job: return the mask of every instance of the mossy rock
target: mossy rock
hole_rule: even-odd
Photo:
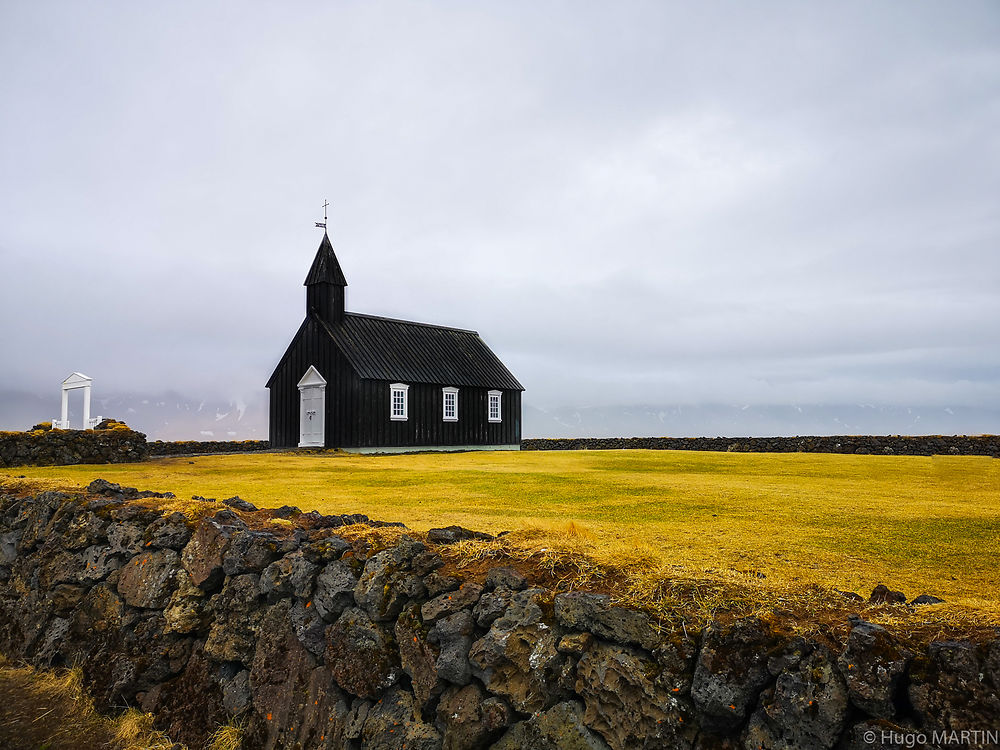
[[[105,418],[94,428],[97,430],[130,430],[131,428],[125,423],[112,418]]]

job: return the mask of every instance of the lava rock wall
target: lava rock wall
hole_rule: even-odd
[[[138,705],[175,739],[197,749],[219,724],[238,719],[246,727],[245,747],[407,750],[589,750],[769,748],[854,749],[891,746],[872,737],[994,728],[1000,718],[1000,641],[982,644],[961,641],[935,642],[918,654],[904,648],[884,629],[856,618],[845,643],[780,636],[759,619],[716,620],[700,634],[662,629],[641,612],[615,606],[605,595],[534,588],[514,569],[499,567],[475,579],[443,574],[440,545],[472,536],[455,527],[429,534],[427,543],[406,536],[382,551],[337,534],[347,524],[381,525],[360,515],[324,516],[287,507],[260,511],[239,498],[205,502],[205,515],[195,523],[135,499],[154,496],[97,480],[81,498],[51,491],[26,498],[0,494],[0,651],[40,666],[80,663],[101,707]]]
[[[526,439],[521,442],[521,450],[614,450],[627,449],[786,453],[791,452],[805,452],[892,455],[981,455],[1000,457],[1000,435],[960,436],[863,436],[751,437],[679,438],[659,437]]]
[[[148,443],[150,456],[190,455],[206,453],[240,453],[267,450],[271,444],[265,440],[223,441],[162,441],[158,440]]]
[[[62,430],[56,429],[0,432],[0,466],[90,464],[140,462],[148,457],[146,437],[143,433],[126,428],[89,430]]]

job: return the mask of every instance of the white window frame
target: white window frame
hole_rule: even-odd
[[[442,387],[442,417],[444,422],[459,422],[459,399],[458,394],[460,390],[456,387]],[[451,415],[448,414],[448,399],[449,395],[453,395],[454,399],[454,413]]]
[[[390,385],[390,401],[389,405],[390,409],[390,419],[393,421],[406,421],[408,418],[408,392],[409,386],[402,383],[394,383]],[[402,414],[397,414],[395,408],[395,397],[397,393],[401,394],[402,410]]]
[[[488,422],[493,423],[498,423],[502,422],[502,392],[498,390],[488,390],[487,411]],[[492,407],[495,399],[496,406],[496,416],[494,419]]]

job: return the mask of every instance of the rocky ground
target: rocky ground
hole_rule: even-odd
[[[57,492],[0,495],[0,651],[40,666],[80,662],[101,705],[141,705],[173,738],[198,748],[218,725],[235,720],[246,723],[246,748],[445,749],[819,748],[892,747],[871,739],[898,736],[898,747],[949,746],[933,732],[994,729],[1000,721],[1000,639],[944,641],[909,649],[887,630],[854,616],[845,641],[784,635],[762,619],[719,617],[698,633],[664,628],[645,613],[615,605],[608,595],[539,587],[508,566],[469,576],[445,574],[444,547],[477,534],[457,528],[434,530],[423,541],[397,531],[384,549],[377,544],[383,525],[361,516],[324,516],[291,508],[259,510],[239,498],[205,503],[197,518],[156,508],[156,496],[97,480],[80,498]]]

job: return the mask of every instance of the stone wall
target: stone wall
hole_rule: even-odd
[[[137,462],[147,459],[146,436],[142,433],[124,428],[88,430],[65,430],[39,429],[22,432],[0,432],[0,466],[88,464]]]
[[[798,437],[679,438],[657,437],[528,439],[521,442],[521,450],[601,450],[624,449],[719,451],[740,452],[806,452],[899,455],[981,455],[1000,457],[1000,435],[980,435],[976,436],[809,436]]]
[[[142,461],[151,456],[189,455],[215,453],[241,453],[268,450],[270,446],[268,441],[249,440],[241,441],[157,441],[147,442],[145,434],[130,429],[120,423],[111,429],[82,430],[52,430],[47,424],[42,428],[22,432],[18,431],[0,432],[0,467],[24,465],[61,465],[76,464],[125,463]]]
[[[239,453],[267,450],[271,447],[267,440],[221,441],[157,441],[148,442],[150,456],[190,455],[212,453]]]
[[[138,705],[175,739],[198,748],[218,724],[237,719],[246,725],[246,748],[584,750],[771,748],[854,749],[913,745],[873,741],[892,731],[901,733],[995,729],[1000,718],[1000,642],[943,641],[911,652],[884,629],[854,617],[847,641],[782,636],[758,619],[716,620],[700,633],[659,627],[643,613],[615,606],[606,596],[535,587],[512,568],[495,568],[476,577],[443,574],[442,546],[472,535],[456,527],[431,531],[423,542],[397,531],[391,547],[375,550],[359,536],[337,532],[346,524],[379,525],[362,516],[324,516],[287,507],[260,511],[238,498],[205,502],[200,520],[143,506],[151,495],[97,480],[81,498],[50,491],[30,497],[0,496],[0,651],[40,666],[80,663],[100,705]]]

